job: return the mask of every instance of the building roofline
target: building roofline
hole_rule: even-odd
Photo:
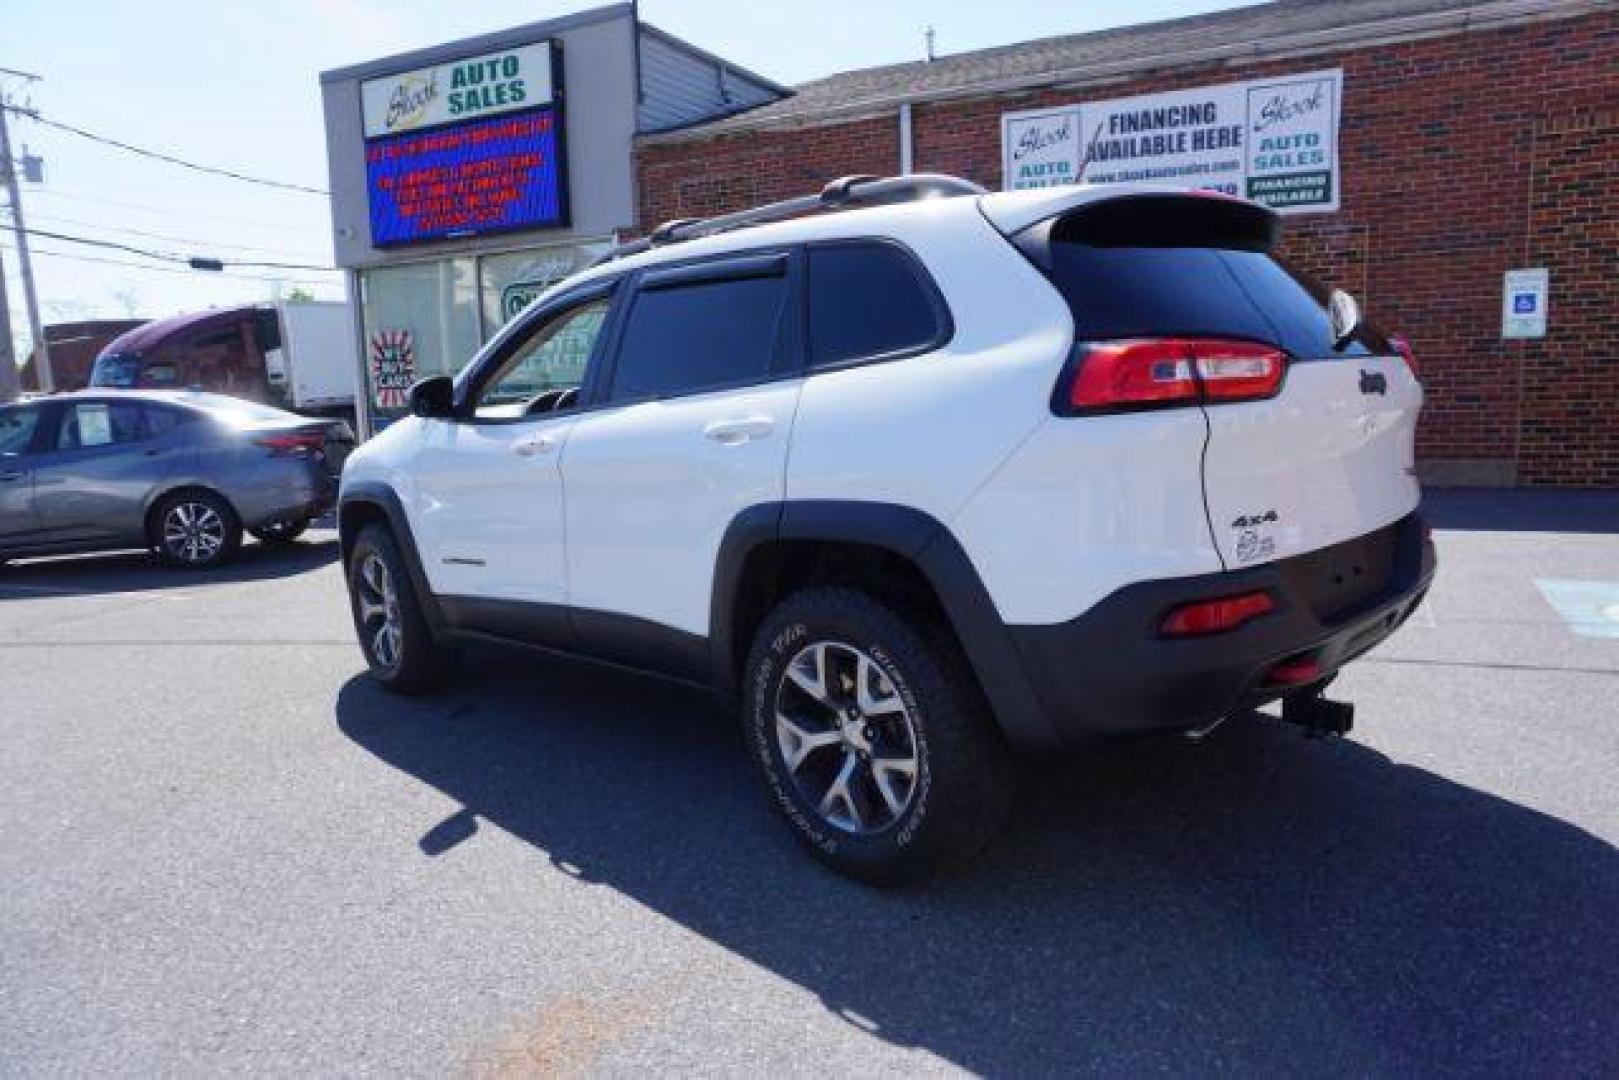
[[[661,39],[666,43],[695,57],[785,96],[790,96],[795,92],[792,88],[760,75],[751,70],[692,44],[652,24],[642,21],[640,25],[642,32]]]
[[[630,20],[632,9],[631,3],[615,3],[550,19],[447,42],[323,72],[318,76],[322,85],[352,80],[379,77],[449,62],[479,53],[496,51],[534,42],[570,30],[620,19]]]
[[[867,118],[906,103],[921,103],[1025,91],[1057,85],[1078,87],[1116,82],[1151,71],[1188,64],[1249,61],[1311,55],[1348,49],[1586,15],[1611,8],[1612,0],[1493,0],[1485,3],[1383,18],[1348,26],[1289,32],[1242,42],[1183,48],[1111,62],[1088,62],[1081,67],[1058,68],[1009,78],[992,78],[929,90],[870,94],[833,105],[783,113],[764,105],[735,115],[670,131],[641,135],[638,141],[646,145],[681,144],[755,131],[790,129]],[[939,58],[948,61],[1001,52],[1054,39],[1047,37]],[[1155,27],[1209,16],[1193,16],[1186,20],[1168,20],[1095,32],[1100,34]],[[915,65],[901,64],[838,73],[843,75]]]

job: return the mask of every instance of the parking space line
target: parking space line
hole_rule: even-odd
[[[1590,637],[1619,638],[1619,583],[1538,578],[1533,580],[1542,595],[1575,634]]]

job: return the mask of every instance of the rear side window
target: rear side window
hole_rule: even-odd
[[[929,284],[923,281],[915,261],[896,245],[875,241],[810,246],[808,252],[809,362],[817,367],[924,350],[940,344],[946,335],[943,317]]]
[[[1270,253],[1275,237],[1274,225],[1247,205],[1213,199],[1171,196],[1116,200],[1075,214],[1050,228],[1048,253],[1050,275],[1072,311],[1078,340],[1102,340],[1174,335],[1224,336],[1268,342],[1301,359],[1389,352],[1388,341],[1364,324],[1345,348],[1335,351],[1327,301],[1329,290],[1289,267]]]
[[[178,410],[149,404],[142,407],[146,436],[150,438],[159,438],[182,424],[188,418]]]
[[[612,375],[610,398],[617,401],[670,396],[767,378],[779,369],[789,297],[789,279],[784,269],[755,276],[703,279],[644,285],[634,298],[625,325]]]

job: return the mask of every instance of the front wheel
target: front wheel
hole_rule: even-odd
[[[994,838],[1010,812],[1015,783],[1015,764],[956,646],[925,620],[909,618],[860,591],[828,586],[793,594],[770,613],[757,633],[745,671],[744,711],[750,755],[761,771],[772,802],[813,855],[841,873],[876,885],[912,880],[965,861]]]
[[[441,686],[453,672],[456,653],[434,642],[396,543],[386,527],[376,524],[366,526],[356,538],[347,571],[353,618],[359,641],[373,677],[387,689],[404,694],[420,693]]]

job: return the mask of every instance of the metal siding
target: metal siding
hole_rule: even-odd
[[[697,122],[775,100],[779,93],[736,72],[734,68],[724,67],[724,86],[730,96],[721,96],[719,66],[711,61],[689,54],[656,35],[643,33],[641,37],[641,75],[645,98],[638,110],[639,128],[644,132],[660,131]]]

